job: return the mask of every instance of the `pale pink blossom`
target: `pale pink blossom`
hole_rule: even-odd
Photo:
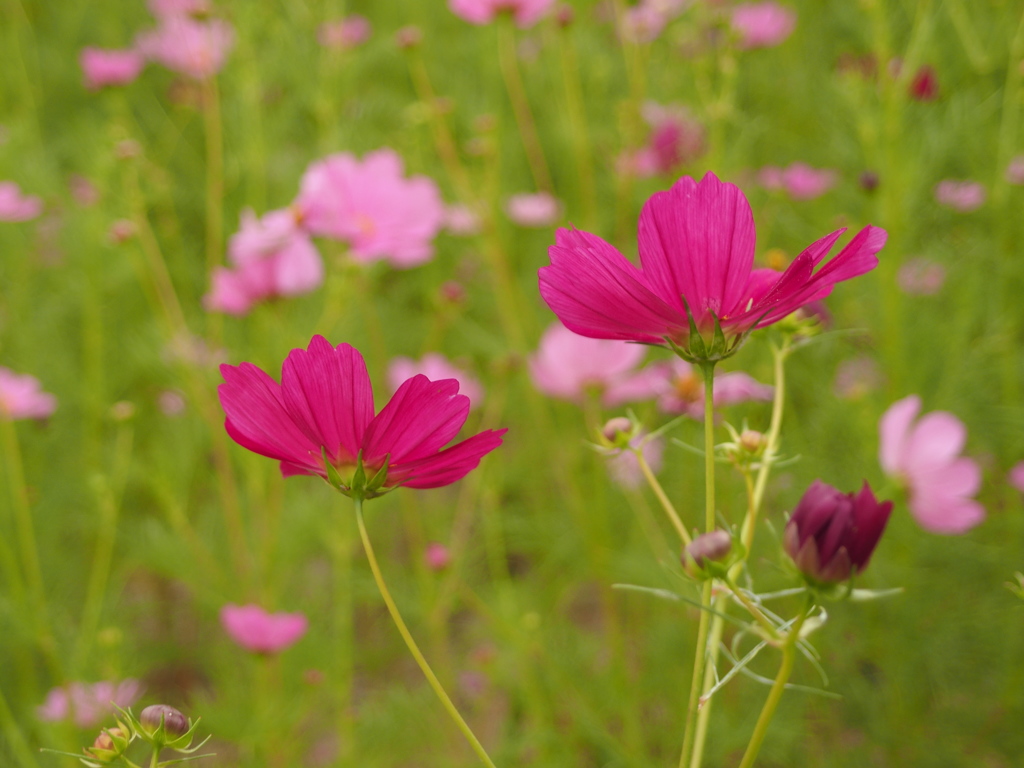
[[[639,460],[632,450],[620,450],[609,458],[607,465],[608,472],[614,481],[621,486],[630,489],[639,487],[645,480],[645,476],[640,466]],[[629,442],[634,449],[639,446],[644,460],[655,474],[662,469],[664,445],[664,441],[661,437],[649,438],[645,435],[639,434]]]
[[[543,17],[554,4],[555,0],[449,0],[449,7],[451,11],[461,18],[473,24],[480,25],[491,23],[500,12],[509,12],[513,14],[517,25],[522,28],[531,26]]]
[[[1005,178],[1010,184],[1019,185],[1024,185],[1024,155],[1018,155],[1010,160],[1005,172]]]
[[[461,204],[446,206],[444,217],[444,226],[447,231],[456,236],[471,236],[479,233],[481,226],[479,216],[469,206]]]
[[[837,368],[833,389],[836,395],[841,398],[853,401],[860,400],[868,394],[878,389],[883,383],[883,376],[878,365],[871,357],[861,356],[842,361]]]
[[[559,324],[552,324],[543,334],[537,352],[529,358],[529,373],[536,389],[546,395],[579,403],[588,391],[599,393],[605,406],[610,406],[650,397],[650,388],[644,380],[638,378],[637,368],[645,354],[644,346],[618,341],[595,339],[578,335]]]
[[[658,38],[669,21],[668,16],[659,9],[655,4],[647,2],[641,2],[636,5],[626,7],[622,19],[622,36],[627,40],[639,43],[648,43]]]
[[[56,687],[49,691],[43,704],[36,708],[37,717],[47,722],[73,721],[79,728],[90,728],[99,725],[113,713],[115,705],[124,708],[128,707],[136,701],[141,693],[142,687],[138,680],[128,679],[118,684],[106,681],[90,684],[78,682],[73,682],[64,687]]]
[[[10,420],[27,419],[43,419],[49,417],[56,409],[57,401],[55,396],[42,391],[39,381],[29,374],[20,375],[0,366],[0,417]]]
[[[396,357],[390,363],[388,369],[388,382],[392,392],[396,392],[405,381],[418,374],[422,374],[432,381],[455,379],[459,385],[459,393],[469,398],[471,409],[481,404],[483,397],[483,387],[475,377],[450,363],[444,356],[438,353],[428,353],[419,361],[404,357]]]
[[[199,80],[209,78],[221,69],[234,40],[234,31],[229,23],[220,19],[199,20],[183,14],[169,14],[158,17],[158,28],[139,35],[136,39],[136,48],[148,59],[156,62],[171,70]]]
[[[897,284],[904,293],[912,295],[933,295],[939,292],[945,280],[945,268],[939,263],[923,258],[915,258],[908,261],[899,268],[897,275]]]
[[[365,17],[357,14],[353,14],[344,18],[321,24],[318,30],[318,41],[322,46],[338,50],[349,50],[362,44],[370,38],[372,31],[370,21]]]
[[[951,180],[947,179],[940,182],[936,185],[934,192],[936,201],[942,205],[960,212],[971,212],[981,207],[986,202],[987,194],[984,186],[977,182]]]
[[[143,55],[135,49],[115,50],[87,47],[82,50],[79,60],[87,87],[94,90],[107,86],[125,85],[132,82],[137,78],[145,63]]]
[[[447,568],[451,561],[451,556],[450,552],[446,546],[437,542],[429,542],[424,553],[424,557],[427,567],[433,571],[441,571]]]
[[[300,613],[269,613],[259,606],[251,604],[243,606],[228,604],[221,609],[220,618],[223,628],[236,643],[247,650],[266,655],[279,653],[297,642],[306,632],[308,625],[306,617]]]
[[[785,168],[770,166],[763,167],[758,175],[759,183],[768,190],[783,190],[794,200],[804,200],[813,199],[822,195],[831,189],[838,179],[835,170],[814,168],[805,163],[797,162]]]
[[[350,153],[338,153],[312,164],[303,175],[297,205],[303,226],[312,234],[334,238],[347,242],[356,261],[366,263],[384,259],[399,268],[413,267],[430,260],[433,254],[433,239],[444,224],[445,210],[437,184],[426,176],[405,177],[401,157],[391,149],[382,149],[367,154],[361,161]]]
[[[667,361],[656,363],[645,369],[645,380],[650,383],[652,395],[657,397],[659,408],[667,414],[685,414],[695,419],[702,420],[704,416],[705,387],[703,377],[696,367],[678,357]],[[774,395],[774,387],[759,382],[743,372],[718,373],[714,378],[713,406],[720,407],[748,401],[771,401]]]
[[[204,298],[204,304],[208,310],[237,315],[244,315],[258,302],[272,298],[292,296],[310,292],[323,283],[324,273],[322,259],[309,237],[298,225],[295,213],[290,208],[270,212],[258,219],[250,209],[243,212],[240,231],[231,237],[229,244],[229,259],[234,269],[219,268],[213,273],[211,291]]]
[[[1011,485],[1019,491],[1024,492],[1024,461],[1021,461],[1013,466],[1008,473],[1007,478]]]
[[[24,195],[16,183],[9,181],[0,181],[0,221],[23,221],[33,219],[41,215],[43,206],[40,198],[33,195]]]
[[[99,201],[100,197],[100,192],[96,185],[88,178],[79,174],[72,174],[69,179],[69,189],[76,202],[83,207],[91,207]]]
[[[731,16],[731,26],[740,36],[740,45],[747,49],[777,46],[788,38],[795,28],[797,17],[796,12],[776,2],[743,3],[734,7]]]
[[[561,202],[550,193],[542,192],[536,193],[525,193],[513,195],[506,201],[505,211],[511,221],[523,227],[530,227],[541,228],[550,226],[558,220],[561,214]]]
[[[695,119],[686,107],[677,105],[664,106],[653,102],[647,102],[642,109],[643,116],[651,129],[645,146],[624,156],[620,161],[622,169],[642,179],[660,174],[670,174],[701,156],[705,150],[705,131],[703,125]]]
[[[945,534],[963,533],[981,522],[985,516],[985,509],[972,498],[980,488],[981,472],[976,461],[959,455],[966,441],[966,429],[962,422],[951,413],[940,411],[928,413],[915,422],[921,406],[920,397],[912,395],[893,404],[882,417],[880,423],[880,464],[889,476],[900,481],[908,490],[910,511],[919,524],[928,531]]]

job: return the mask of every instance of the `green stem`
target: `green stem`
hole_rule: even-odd
[[[393,599],[384,581],[365,527],[362,511],[362,499],[354,498],[355,510],[360,536],[374,579],[387,608],[407,647],[443,706],[483,763],[490,768],[496,768],[481,744],[458,711],[416,644],[405,624]]]
[[[664,491],[645,458],[641,447],[632,449],[642,473],[661,504],[669,519],[683,541],[683,545],[687,546],[691,543],[691,539],[676,510]]]
[[[811,608],[809,601],[788,632],[782,648],[783,659],[778,673],[757,722],[746,751],[738,768],[752,768],[759,751],[793,668],[796,651],[796,645],[800,635],[800,630]]]
[[[223,214],[224,180],[223,135],[219,93],[216,76],[212,76],[203,81],[203,109],[205,134],[206,166],[206,271],[209,276],[220,262],[223,248]]]

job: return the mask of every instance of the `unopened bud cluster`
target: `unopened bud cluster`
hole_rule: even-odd
[[[146,707],[137,718],[129,709],[117,709],[118,717],[116,727],[103,729],[91,746],[83,749],[84,757],[79,756],[80,761],[90,768],[95,768],[122,763],[133,764],[124,756],[130,745],[137,740],[147,743],[155,757],[164,749],[170,749],[183,754],[191,754],[198,750],[207,740],[193,746],[193,738],[198,722],[192,722],[180,711],[167,705],[158,704]],[[181,762],[180,757],[164,763],[152,762],[155,767]]]

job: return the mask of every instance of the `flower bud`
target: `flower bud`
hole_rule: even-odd
[[[892,501],[878,502],[866,482],[858,493],[845,494],[817,479],[801,499],[787,523],[783,538],[783,546],[798,568],[804,575],[817,582],[830,583],[844,581],[859,573],[866,567],[888,521],[893,505]]]
[[[708,577],[704,570],[708,562],[720,562],[728,556],[732,549],[732,538],[728,531],[718,529],[698,536],[683,550],[681,559],[684,569],[688,575],[696,579],[702,579]]]
[[[419,27],[412,25],[400,28],[395,34],[395,41],[399,48],[404,49],[410,49],[416,47],[422,42],[423,34]]]
[[[739,436],[739,447],[746,452],[755,455],[759,454],[764,448],[766,444],[765,436],[760,432],[755,430],[745,429]]]
[[[132,738],[129,732],[119,724],[119,726],[103,730],[95,739],[92,746],[83,750],[88,759],[81,760],[88,765],[98,765],[111,764],[120,759],[126,750]]]
[[[168,738],[168,742],[184,735],[190,729],[190,723],[183,713],[176,709],[167,705],[158,704],[149,706],[143,709],[139,717],[140,726],[146,735],[155,736],[161,729]]]
[[[601,435],[609,444],[618,445],[626,445],[633,433],[634,429],[632,422],[627,417],[614,417],[606,422],[601,431]]]

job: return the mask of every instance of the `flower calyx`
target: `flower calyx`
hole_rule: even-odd
[[[327,475],[326,482],[341,493],[351,498],[363,500],[375,498],[386,494],[398,487],[397,485],[390,487],[384,487],[387,480],[388,468],[390,461],[390,454],[386,456],[382,465],[373,472],[372,476],[368,479],[361,452],[357,455],[355,467],[349,479],[345,479],[334,464],[330,460],[326,448],[322,446],[321,453],[323,462]]]

